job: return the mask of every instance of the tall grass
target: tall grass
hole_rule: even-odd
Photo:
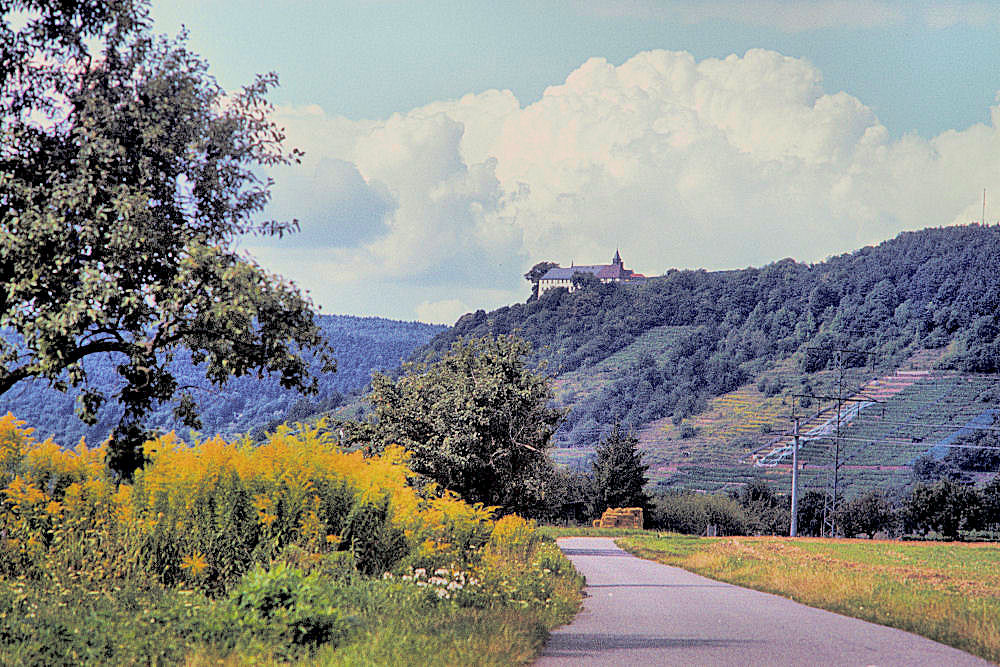
[[[215,438],[189,446],[169,434],[146,443],[147,464],[131,485],[118,485],[105,467],[103,447],[64,450],[51,440],[38,442],[26,426],[9,415],[0,419],[0,664],[203,664],[287,661],[324,664],[406,663],[439,665],[442,655],[453,664],[511,664],[535,656],[550,626],[567,621],[578,608],[581,579],[551,540],[541,538],[533,524],[515,516],[493,521],[493,508],[471,505],[415,475],[408,466],[408,453],[395,447],[374,458],[340,450],[320,424],[293,432],[283,426],[261,446]]]
[[[645,535],[623,538],[620,545],[637,555],[684,568],[712,578],[788,597],[805,604],[913,632],[997,662],[1000,658],[1000,546],[955,543],[933,544],[840,540],[761,538],[721,538],[713,539]]]

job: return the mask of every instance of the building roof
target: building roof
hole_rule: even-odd
[[[542,276],[541,280],[570,280],[575,273],[590,273],[597,276],[600,271],[609,267],[605,265],[579,265],[570,267],[555,267],[550,269]]]
[[[571,280],[574,273],[590,273],[599,279],[624,280],[635,278],[644,278],[645,276],[624,268],[619,264],[612,265],[577,265],[570,267],[557,267],[550,269],[539,279],[544,281],[557,280]]]
[[[589,265],[574,265],[570,267],[555,267],[548,270],[539,280],[544,281],[570,281],[575,273],[590,273],[600,280],[628,281],[645,279],[644,275],[625,268],[621,259],[620,254],[617,250],[611,264]]]

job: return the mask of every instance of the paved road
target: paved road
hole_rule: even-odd
[[[986,661],[915,635],[808,607],[777,596],[713,581],[676,568],[633,557],[615,546],[609,538],[569,538],[558,540],[561,547],[588,581],[583,609],[571,624],[554,631],[537,665],[547,667],[562,665],[889,665],[958,667],[991,664]]]

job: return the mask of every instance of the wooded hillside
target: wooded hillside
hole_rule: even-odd
[[[336,407],[345,396],[361,389],[369,382],[373,371],[396,368],[418,346],[425,344],[431,337],[442,330],[441,326],[376,318],[324,315],[318,318],[323,332],[330,344],[337,360],[337,373],[319,375],[319,393],[305,398],[295,391],[282,388],[277,378],[248,376],[231,379],[221,390],[212,386],[186,355],[175,360],[173,368],[180,385],[195,386],[194,395],[200,406],[204,433],[228,435],[248,432],[277,421],[302,419],[319,411]],[[10,411],[36,428],[36,436],[42,438],[52,435],[60,443],[74,444],[84,435],[92,445],[105,439],[120,417],[121,407],[115,403],[104,406],[99,413],[99,422],[90,428],[74,415],[74,397],[49,388],[43,383],[24,382],[0,398],[0,415]],[[118,362],[111,355],[87,360],[89,376],[106,390],[114,381],[113,365]],[[168,430],[175,428],[186,434],[175,419],[169,406],[162,406],[151,415],[149,427]]]
[[[557,380],[564,405],[572,409],[558,439],[562,445],[589,446],[618,421],[633,429],[667,416],[676,423],[707,408],[709,399],[762,379],[764,373],[782,361],[800,376],[832,367],[836,348],[874,353],[844,356],[844,365],[892,369],[918,349],[942,350],[939,367],[969,372],[996,372],[1000,363],[1000,227],[972,225],[921,230],[812,265],[785,259],[766,266],[733,271],[673,270],[640,286],[595,285],[572,293],[560,288],[547,292],[539,299],[494,310],[469,314],[433,339],[424,353],[438,354],[458,338],[517,332],[533,344],[536,357]],[[789,387],[765,386],[763,391],[773,394]]]

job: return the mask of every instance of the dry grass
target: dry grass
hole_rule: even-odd
[[[680,567],[712,578],[785,596],[808,605],[917,633],[996,662],[1000,660],[1000,546],[981,544],[939,544],[808,539],[754,538],[727,538],[705,539],[674,537],[634,536],[619,540],[623,547],[641,556]]]

